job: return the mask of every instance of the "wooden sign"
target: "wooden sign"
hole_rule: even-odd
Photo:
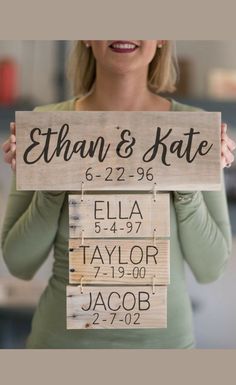
[[[154,295],[152,286],[127,286],[123,287],[119,286],[84,286],[82,294],[80,287],[67,286],[67,329],[112,329],[135,328],[167,328],[167,286],[162,286],[154,287]]]
[[[124,237],[128,238],[147,237],[151,238],[156,237],[168,237],[170,228],[169,199],[169,194],[164,193],[152,194],[124,194],[120,193],[115,195],[111,194],[101,194],[69,195],[69,228],[70,238],[117,238]]]
[[[106,284],[132,284],[136,285],[143,284],[151,284],[154,276],[156,285],[169,285],[169,240],[161,240],[155,241],[151,240],[109,239],[104,240],[86,239],[83,246],[80,239],[69,239],[69,284],[79,284],[83,277],[85,283]]]
[[[136,190],[151,191],[155,183],[158,190],[215,190],[220,189],[221,183],[220,146],[221,116],[220,112],[139,112],[91,111],[87,112],[81,111],[25,112],[16,112],[17,168],[17,190],[81,190],[82,182],[85,190]]]

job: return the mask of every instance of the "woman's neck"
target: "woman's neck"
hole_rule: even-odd
[[[78,110],[117,111],[134,111],[161,110],[165,111],[170,109],[170,102],[167,100],[150,91],[147,86],[147,75],[144,71],[134,72],[125,74],[109,73],[107,70],[105,75],[98,70],[97,71],[95,84],[88,95],[77,101],[77,108]]]

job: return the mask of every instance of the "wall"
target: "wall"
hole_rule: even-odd
[[[202,97],[207,96],[206,85],[207,87],[207,77],[208,73],[211,68],[220,67],[230,69],[236,69],[236,41],[176,41],[177,52],[178,56],[188,58],[192,63],[191,73],[192,77],[191,89],[191,93],[193,97]]]

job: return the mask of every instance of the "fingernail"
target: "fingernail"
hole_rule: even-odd
[[[12,160],[12,164],[11,165],[13,170],[15,171],[16,165],[16,161],[14,157]]]
[[[13,144],[11,144],[11,150],[13,153],[16,149],[16,146],[13,142]]]
[[[227,127],[227,125],[223,123],[222,125],[223,129],[223,132],[226,133]]]

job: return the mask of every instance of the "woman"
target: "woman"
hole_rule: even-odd
[[[211,282],[218,278],[224,271],[231,249],[231,234],[224,187],[220,192],[174,192],[171,196],[170,213],[171,217],[170,284],[168,288],[168,329],[66,330],[66,299],[65,288],[68,282],[68,192],[16,191],[14,175],[2,233],[2,246],[4,259],[11,273],[17,277],[24,279],[31,279],[36,271],[47,257],[52,246],[54,246],[54,258],[53,273],[47,288],[42,295],[33,319],[31,332],[27,342],[27,348],[194,348],[191,305],[186,287],[184,272],[184,260],[189,264],[198,282]],[[68,101],[36,108],[36,111],[71,110],[87,111],[100,110],[135,111],[194,111],[198,109],[179,103],[173,99],[160,96],[160,92],[175,90],[176,70],[172,42],[162,40],[136,41],[78,41],[73,55],[71,76],[73,77],[76,98]],[[226,134],[226,125],[222,125],[222,168],[231,164],[234,158],[232,154],[235,144]],[[15,171],[15,123],[11,124],[12,135],[4,144],[5,159]]]

